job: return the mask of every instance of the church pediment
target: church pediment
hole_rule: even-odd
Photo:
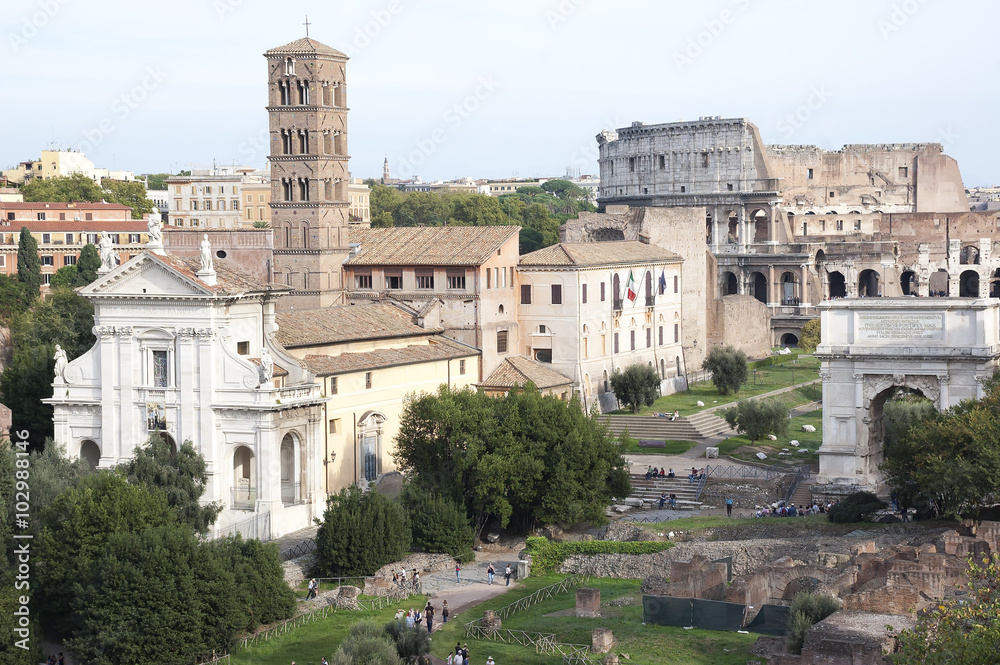
[[[160,260],[153,254],[146,252],[102,276],[79,291],[83,295],[110,295],[140,297],[161,296],[175,297],[196,296],[213,296],[213,291],[201,282],[186,275]]]

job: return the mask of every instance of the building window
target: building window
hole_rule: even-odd
[[[674,293],[678,293],[679,291],[679,276],[675,275],[673,279],[674,285]]]
[[[42,243],[45,244],[51,244],[51,234],[46,233],[42,233]]]
[[[652,346],[652,329],[647,327],[646,332],[646,347],[649,348]]]
[[[491,290],[492,286],[492,272],[488,267],[486,270],[486,288]]]
[[[706,168],[709,166],[709,154],[707,153],[702,153],[702,166]]]
[[[402,289],[402,274],[385,274],[386,288],[390,290],[398,290]]]
[[[140,234],[129,234],[129,243],[132,244],[138,244],[141,242],[141,238]]]
[[[732,183],[728,183],[727,186],[727,191],[733,191],[734,189],[734,187]]]
[[[372,274],[355,274],[355,288],[362,289],[372,289]]]
[[[466,371],[466,360],[463,359],[459,361],[459,371],[460,375],[465,375]]]
[[[665,156],[660,154],[659,159],[659,166],[660,170],[665,170]]]
[[[43,255],[39,258],[41,258],[41,266],[53,266],[54,264],[53,256],[49,255]]]
[[[582,304],[586,304],[587,302],[587,285],[585,282],[583,285],[582,283],[581,294],[581,300]]]
[[[330,377],[330,394],[333,395],[338,394],[338,377]]]
[[[553,284],[551,287],[551,303],[554,305],[562,305],[562,292],[561,285],[557,284]]]
[[[531,285],[525,284],[521,286],[521,305],[530,305],[532,302],[532,294]]]
[[[843,221],[841,220],[836,220],[836,230],[841,231],[843,230]]]
[[[854,228],[856,232],[861,230],[861,222],[860,220],[856,220],[854,224]]]
[[[65,213],[59,213],[59,220],[61,221],[65,221],[66,217],[65,218]]]
[[[372,372],[366,372],[365,375],[365,388],[367,389],[371,389],[372,387]]]
[[[497,331],[497,353],[508,353],[508,331]]]
[[[681,193],[685,193],[686,191],[686,186],[681,185],[683,186],[680,187]]]
[[[899,167],[898,170],[898,177],[904,179],[908,177],[908,167]]]
[[[615,331],[613,338],[613,353],[619,353],[619,333]]]
[[[8,212],[7,215],[7,220],[10,221],[14,221],[15,219],[15,213],[13,212]]]
[[[630,350],[634,351],[636,347],[636,342],[635,337],[636,339],[635,331],[631,329],[630,334]]]
[[[664,328],[663,326],[659,326],[658,331],[658,343],[661,347],[664,343]]]
[[[168,358],[166,350],[154,350],[152,353],[152,359],[153,387],[168,387],[168,369],[167,362]]]
[[[600,282],[600,301],[603,302],[606,300],[606,287],[604,282]]]
[[[339,419],[329,419],[328,430],[329,434],[336,434],[339,429]]]
[[[427,273],[419,274],[416,275],[416,288],[418,289],[429,290],[434,288],[434,278],[433,273]]]
[[[85,221],[92,221],[93,219],[93,214],[91,213],[85,213]]]
[[[204,202],[204,210],[207,211],[211,211],[212,209],[212,203],[209,199]]]
[[[679,341],[679,324],[674,324],[674,343],[678,343]]]
[[[50,285],[51,274],[46,274],[42,275],[42,283],[46,285]]]
[[[250,352],[250,345],[249,341],[241,341],[237,343],[237,351],[239,355],[248,356]]]
[[[635,158],[630,156],[629,161],[629,171],[634,173],[635,169]]]
[[[37,213],[37,220],[41,221],[45,221],[46,219],[46,213],[42,212],[38,212],[40,213]]]
[[[814,172],[812,168],[808,168],[810,169],[807,169],[807,179],[811,179],[810,180],[814,178]]]
[[[829,198],[835,198],[836,192],[834,191],[830,191],[829,194]]]
[[[465,281],[465,275],[464,272],[460,274],[447,274],[447,288],[451,290],[465,290],[466,286]]]
[[[65,243],[65,244],[69,245],[70,244],[74,244],[74,236],[72,233],[68,233],[64,235]]]
[[[77,264],[77,256],[73,255],[64,255],[64,266],[73,265]]]

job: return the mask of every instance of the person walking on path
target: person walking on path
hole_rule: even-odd
[[[491,561],[487,570],[488,584],[491,585],[493,584],[495,573],[495,569]]]
[[[505,586],[509,586],[512,575],[512,570],[510,564],[507,564],[505,571]]]
[[[308,591],[306,600],[310,600],[316,598],[318,584],[315,578],[312,578],[308,584]]]
[[[428,633],[432,632],[433,628],[433,623],[434,615],[435,611],[433,606],[429,600],[424,612],[424,616]]]
[[[727,513],[727,517],[732,517],[733,500],[731,497],[727,497],[725,501]]]
[[[442,613],[443,623],[447,623],[449,616],[449,610],[447,600],[443,600]]]
[[[457,582],[460,584],[461,582],[461,564],[457,561],[456,564],[455,569]]]

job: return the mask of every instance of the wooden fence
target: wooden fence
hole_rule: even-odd
[[[558,594],[565,593],[571,589],[586,583],[590,578],[589,576],[571,575],[563,580],[538,590],[531,594],[501,608],[496,611],[496,615],[504,619],[517,612],[522,611],[538,603],[553,597]],[[477,619],[469,623],[479,623]]]

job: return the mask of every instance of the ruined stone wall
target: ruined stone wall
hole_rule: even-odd
[[[731,295],[716,299],[713,304],[708,332],[708,347],[731,345],[745,352],[749,358],[758,358],[771,355],[771,320],[769,307],[750,295]]]

